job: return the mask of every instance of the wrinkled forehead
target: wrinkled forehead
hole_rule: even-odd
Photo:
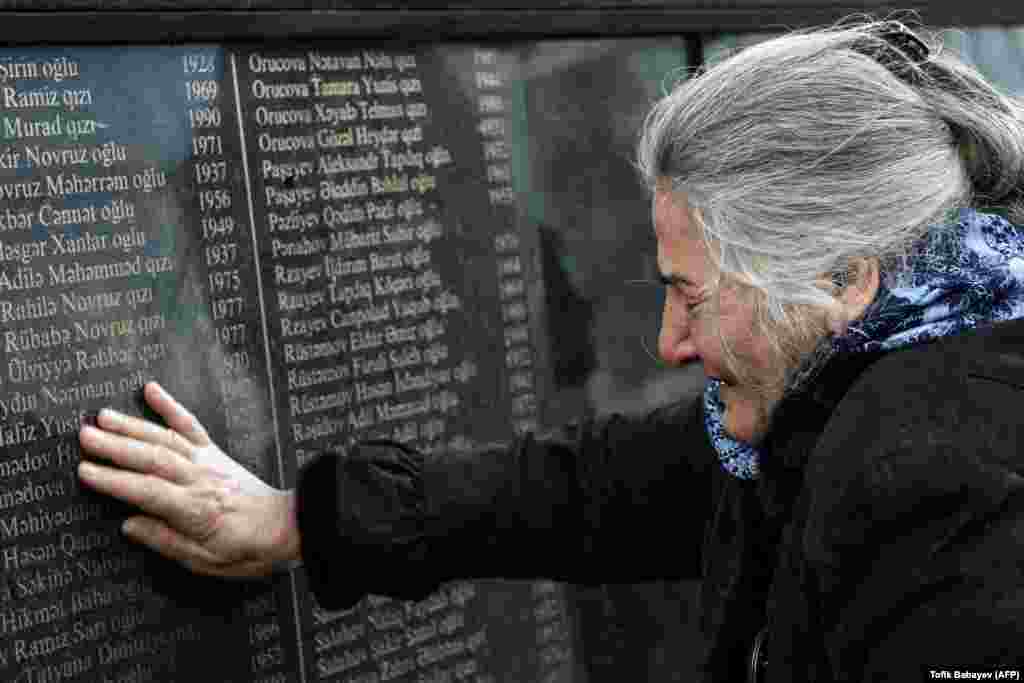
[[[718,269],[712,259],[700,223],[700,215],[688,204],[684,193],[658,190],[653,199],[653,219],[657,244],[657,265],[662,275],[702,287],[717,276]]]

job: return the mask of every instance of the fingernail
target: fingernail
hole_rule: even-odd
[[[99,411],[99,416],[102,416],[104,420],[112,422],[118,422],[124,417],[122,413],[110,408],[104,408]]]
[[[84,461],[79,463],[78,468],[79,476],[83,478],[93,478],[98,472],[98,468],[92,464]]]
[[[136,530],[137,526],[131,519],[127,519],[122,523],[121,528],[122,534],[130,536]]]

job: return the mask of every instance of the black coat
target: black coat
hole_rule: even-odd
[[[923,680],[928,667],[1024,666],[1024,322],[1009,322],[897,352],[833,358],[807,391],[784,400],[777,409],[757,482],[734,479],[721,468],[703,430],[700,400],[673,405],[636,419],[613,417],[468,453],[421,454],[391,442],[366,442],[343,458],[324,456],[304,468],[299,485],[299,521],[307,573],[319,601],[328,608],[352,604],[367,592],[419,599],[449,578],[548,578],[579,583],[635,582],[657,578],[702,578],[700,621],[709,645],[704,669],[708,681],[744,681],[752,642],[766,624],[767,681]]]

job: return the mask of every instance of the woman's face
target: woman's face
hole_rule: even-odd
[[[771,347],[758,331],[749,289],[722,284],[716,306],[707,293],[708,286],[715,281],[718,270],[709,255],[699,227],[684,199],[668,190],[660,190],[655,194],[653,212],[657,243],[657,263],[667,290],[658,345],[659,354],[668,364],[679,365],[693,361],[702,362],[705,376],[722,380],[720,396],[725,406],[723,425],[726,432],[735,439],[751,443],[759,442],[767,431],[771,409],[781,396],[782,380],[785,370]],[[745,369],[744,378],[737,377],[729,368],[722,338],[726,340],[738,366]],[[766,391],[765,386],[779,388]]]

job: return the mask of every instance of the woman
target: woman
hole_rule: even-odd
[[[420,454],[391,442],[362,443],[343,458],[324,456],[304,468],[296,492],[273,491],[248,475],[214,446],[194,418],[155,385],[146,386],[146,400],[165,418],[170,430],[106,411],[80,434],[82,447],[102,463],[81,463],[85,484],[138,505],[144,513],[126,522],[125,533],[200,572],[234,576],[261,575],[301,556],[318,600],[327,607],[350,604],[369,591],[410,598],[424,595],[446,579],[475,576],[544,577],[580,582],[638,581],[648,578],[701,577],[701,625],[709,642],[703,671],[708,681],[919,680],[936,672],[1020,665],[1024,627],[1024,461],[1021,454],[1024,365],[1024,236],[1012,223],[1024,212],[1024,110],[954,58],[938,52],[900,23],[883,21],[793,34],[754,46],[679,86],[648,115],[638,160],[652,193],[659,268],[667,293],[658,351],[668,364],[701,362],[710,381],[699,401],[662,408],[641,419],[611,418],[471,454]]]

